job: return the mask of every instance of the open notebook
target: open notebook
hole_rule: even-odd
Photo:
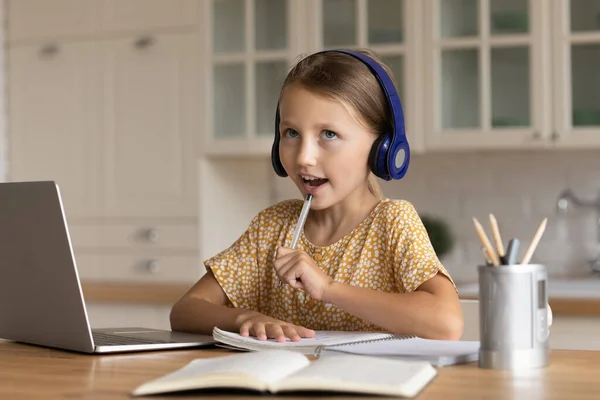
[[[140,385],[131,394],[136,396],[206,389],[241,389],[260,392],[275,393],[314,391],[410,397],[415,397],[438,373],[428,362],[411,362],[389,359],[348,355],[341,355],[311,362],[307,357],[297,351],[283,350],[266,350],[222,357],[195,359],[179,370]]]
[[[442,366],[477,361],[478,357],[480,344],[476,341],[448,341],[425,339],[380,332],[316,331],[316,338],[304,338],[297,342],[277,342],[272,339],[263,341],[253,337],[245,337],[237,333],[225,331],[215,327],[213,331],[213,337],[219,346],[240,350],[260,351],[273,349],[292,350],[306,354],[312,354],[322,358],[332,354],[338,354],[342,353],[400,359],[426,361],[436,366]]]

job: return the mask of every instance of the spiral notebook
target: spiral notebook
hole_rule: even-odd
[[[386,338],[339,344],[319,347],[316,351],[316,355],[321,358],[337,354],[349,354],[389,358],[410,361],[426,361],[437,367],[473,362],[478,360],[480,344],[478,341],[458,341],[425,339],[417,337],[396,337]]]
[[[405,360],[426,361],[435,366],[444,366],[462,363],[466,363],[478,360],[479,348],[479,341],[449,341],[425,339],[412,336],[401,336],[382,332],[316,331],[315,338],[304,338],[297,342],[290,341],[278,342],[272,339],[266,340],[260,340],[254,337],[246,337],[237,333],[225,331],[215,327],[213,331],[213,337],[219,346],[237,350],[256,351],[276,349],[298,351],[304,354],[314,355],[320,358],[343,353]]]

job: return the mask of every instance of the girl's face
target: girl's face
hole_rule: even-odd
[[[309,193],[313,195],[312,209],[324,209],[338,203],[354,193],[358,200],[368,189],[368,155],[376,136],[365,128],[356,118],[351,108],[344,103],[319,96],[297,84],[291,84],[284,89],[280,102],[280,144],[279,148],[281,161],[286,171],[304,196]]]

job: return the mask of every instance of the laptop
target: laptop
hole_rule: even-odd
[[[52,181],[14,182],[0,183],[0,338],[31,344],[86,353],[105,353],[176,349],[214,345],[215,340],[210,336],[136,327],[92,330],[90,326],[58,185]]]

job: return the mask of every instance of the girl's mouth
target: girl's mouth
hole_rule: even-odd
[[[305,189],[308,193],[314,194],[315,191],[320,188],[324,186],[328,181],[328,180],[329,179],[309,176],[300,175]]]

